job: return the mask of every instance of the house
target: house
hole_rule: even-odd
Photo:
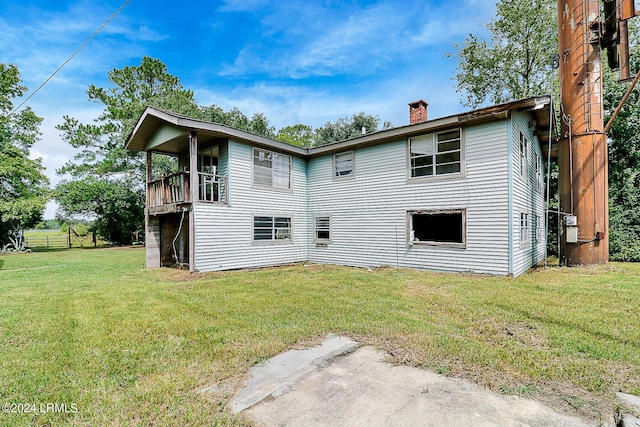
[[[143,113],[126,144],[126,149],[147,152],[146,240],[148,269],[179,263],[193,271],[209,271],[268,266],[304,261],[366,267],[387,265],[428,270],[518,276],[544,259],[546,241],[542,145],[548,143],[550,120],[550,97],[530,98],[428,121],[426,101],[410,103],[410,124],[319,147],[305,149],[224,126],[149,107]],[[154,177],[151,158],[159,154],[173,156],[179,167],[178,173]]]

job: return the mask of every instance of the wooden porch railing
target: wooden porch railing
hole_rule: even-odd
[[[170,204],[190,202],[189,176],[189,172],[181,172],[169,175],[147,183],[147,207],[157,207]],[[227,203],[227,176],[218,175],[203,173],[198,173],[199,180],[198,201],[203,201]]]

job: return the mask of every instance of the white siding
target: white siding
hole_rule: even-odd
[[[545,211],[544,205],[545,191],[544,184],[537,188],[536,183],[536,168],[535,164],[536,154],[542,159],[542,154],[537,136],[534,136],[529,126],[529,121],[533,119],[528,113],[517,112],[512,115],[512,140],[513,198],[512,220],[513,228],[513,275],[517,276],[525,272],[531,267],[544,260],[544,250],[546,243],[546,234],[542,231],[540,239],[536,241],[535,226],[536,216],[541,216],[544,225]],[[522,176],[520,170],[520,131],[524,134],[530,143],[528,149],[528,175]],[[527,241],[521,243],[520,218],[521,213],[527,213],[529,217],[529,236]]]
[[[325,246],[316,246],[313,241],[313,227],[308,228],[309,260],[313,262],[364,266],[397,265],[404,267],[446,271],[461,271],[505,275],[509,274],[508,201],[508,145],[509,119],[464,128],[466,168],[465,177],[445,178],[419,182],[408,180],[407,167],[407,140],[401,140],[355,150],[355,178],[346,180],[332,180],[332,155],[327,155],[310,159],[308,167],[309,207],[308,217],[311,222],[315,214],[331,214],[331,243]],[[407,244],[407,210],[466,209],[466,248],[457,248]]]
[[[252,146],[242,143],[230,141],[227,149],[230,192],[229,197],[230,205],[194,203],[195,233],[195,268],[199,271],[208,271],[265,266],[303,261],[307,259],[307,205],[306,160],[293,157],[291,178],[292,184],[292,192],[252,187]],[[293,222],[292,227],[293,241],[284,243],[252,244],[252,227],[254,215],[266,215],[291,217]],[[220,162],[221,173],[228,166],[221,157]]]

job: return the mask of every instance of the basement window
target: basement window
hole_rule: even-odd
[[[253,242],[270,241],[292,241],[292,221],[290,217],[253,216]]]
[[[444,245],[464,248],[466,245],[466,210],[462,209],[456,210],[445,210],[411,211],[407,212],[408,227],[409,233],[408,239],[410,245],[418,244],[437,245]]]

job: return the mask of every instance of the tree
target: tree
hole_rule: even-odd
[[[144,218],[144,198],[140,197],[139,193],[126,186],[122,185],[119,181],[96,177],[89,177],[81,180],[64,182],[56,187],[56,198],[61,206],[61,214],[66,215],[76,215],[95,216],[93,227],[96,233],[108,241],[121,244],[131,242],[132,233],[143,230]]]
[[[264,114],[258,112],[250,119],[236,108],[226,112],[219,106],[199,107],[194,99],[193,92],[184,88],[177,77],[170,74],[165,64],[154,58],[144,57],[139,66],[128,66],[110,71],[108,77],[112,87],[104,88],[91,85],[87,91],[89,100],[104,105],[104,110],[91,125],[65,115],[63,124],[58,126],[64,140],[80,151],[73,160],[58,170],[58,174],[70,174],[74,181],[64,180],[56,187],[55,196],[65,215],[86,215],[95,218],[98,231],[103,238],[117,244],[129,243],[131,234],[143,228],[145,180],[144,155],[124,149],[125,142],[146,107],[151,106],[205,120],[212,121],[264,136],[274,137],[275,133]],[[153,169],[156,173],[171,172],[178,166],[174,159],[159,155],[153,157]],[[124,204],[118,203],[115,194],[122,198]],[[105,203],[113,204],[111,209]]]
[[[255,113],[250,119],[236,107],[226,112],[220,107],[216,105],[204,107],[200,107],[198,112],[194,116],[203,120],[217,123],[232,127],[236,129],[246,131],[254,134],[271,138],[275,138],[275,128],[269,125],[269,121],[263,113]]]
[[[623,261],[640,261],[640,196],[637,189],[640,188],[640,89],[636,86],[614,122],[608,135],[609,139],[609,192],[610,252],[612,260]],[[618,71],[613,71],[605,67],[604,80],[605,89],[604,93],[605,117],[607,121],[625,93],[629,83],[619,83]],[[632,49],[640,44],[640,36],[637,23],[631,20],[629,28],[630,42]],[[631,70],[640,70],[640,58],[631,56]]]
[[[350,139],[366,134],[375,132],[379,130],[380,118],[377,116],[369,115],[362,112],[358,114],[354,114],[351,118],[346,117],[338,119],[333,122],[328,122],[323,126],[315,130],[314,145],[323,145],[328,143]],[[386,129],[392,126],[390,122],[385,122],[382,129]]]
[[[550,68],[551,56],[557,52],[557,9],[556,2],[551,0],[502,0],[497,4],[496,17],[490,21],[487,27],[492,36],[489,42],[480,39],[472,34],[460,45],[456,43],[458,66],[455,78],[457,91],[461,94],[463,104],[475,108],[488,101],[496,104],[537,95],[551,93],[555,84]]]
[[[297,125],[288,126],[281,128],[274,138],[288,144],[304,148],[309,147],[313,144],[314,132],[313,128],[310,126],[302,124],[295,124]]]
[[[38,139],[40,135],[39,126],[42,120],[28,107],[15,114],[11,114],[13,107],[12,99],[23,95],[27,88],[20,85],[20,77],[18,68],[14,65],[0,64],[0,243],[7,242],[10,233],[34,225],[40,221],[48,198],[48,189],[49,181],[43,172],[44,168],[40,159],[29,159],[30,148]]]
[[[128,66],[110,71],[108,77],[113,86],[107,89],[92,85],[86,90],[90,100],[104,105],[105,109],[92,124],[84,124],[69,116],[64,116],[64,123],[58,126],[64,140],[74,147],[81,150],[75,157],[73,162],[69,162],[59,170],[58,174],[70,174],[74,181],[64,180],[56,187],[55,196],[62,212],[69,216],[83,215],[95,218],[97,232],[105,239],[116,244],[129,244],[133,233],[143,228],[144,214],[145,173],[143,153],[130,152],[124,148],[125,142],[147,105],[195,116],[199,111],[192,92],[183,88],[178,78],[168,73],[167,66],[157,59],[144,57],[139,66]],[[171,164],[159,156],[158,170],[171,169]]]

